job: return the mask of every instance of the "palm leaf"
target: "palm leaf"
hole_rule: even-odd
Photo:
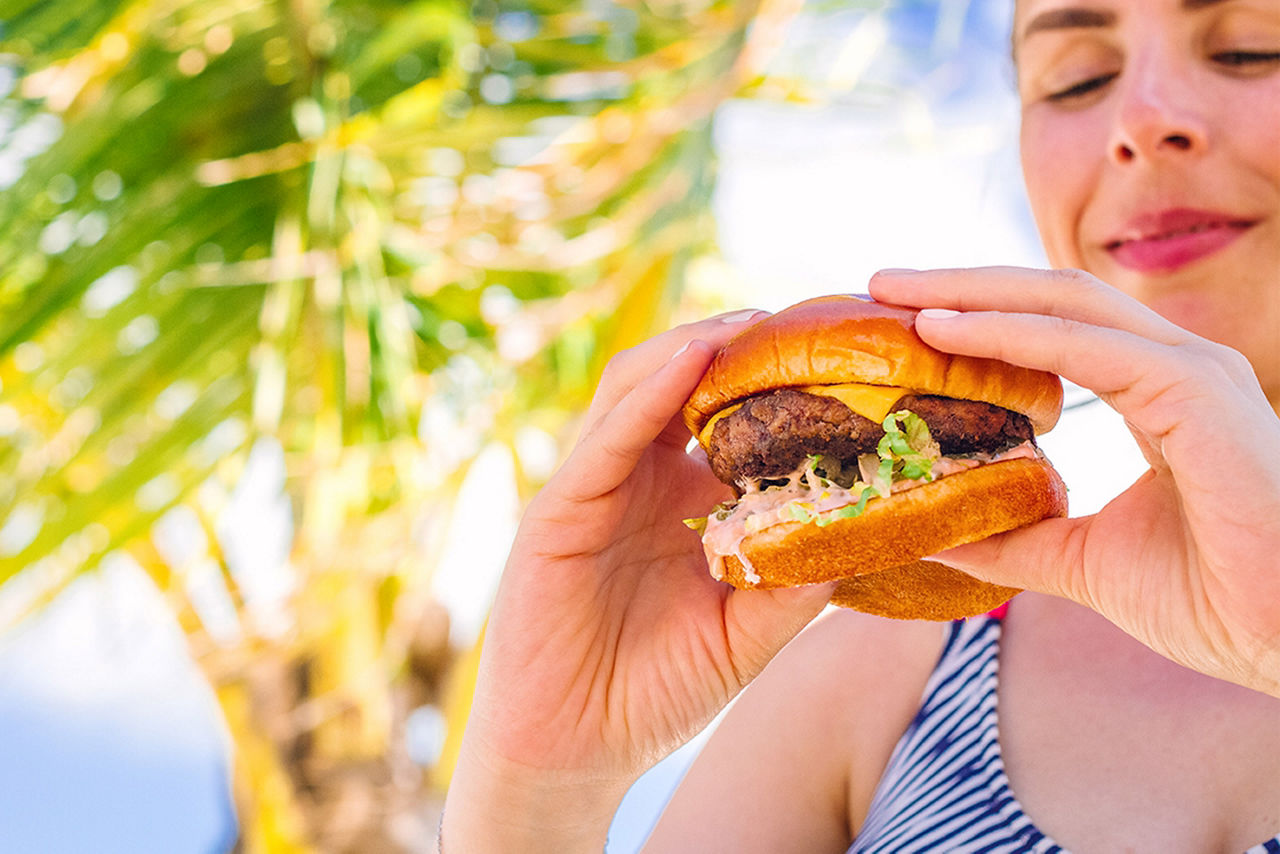
[[[0,490],[0,592],[27,603],[5,613],[24,615],[115,551],[131,554],[173,601],[222,703],[235,744],[245,850],[280,851],[367,845],[389,810],[410,809],[423,781],[385,770],[403,755],[395,740],[408,697],[439,702],[442,682],[409,666],[457,487],[485,445],[510,444],[529,425],[563,443],[607,356],[665,326],[692,260],[715,245],[709,206],[715,168],[710,120],[717,106],[760,71],[753,38],[796,11],[792,2],[772,5],[759,21],[757,3],[640,4],[403,2],[178,0],[58,3],[0,1],[0,48],[17,62],[23,81],[3,103],[14,124],[0,151],[12,155],[14,134],[45,135],[0,199],[0,459],[13,475]],[[287,595],[263,605],[223,524],[255,447],[279,449],[293,518]],[[385,781],[356,830],[335,823],[343,778]],[[158,548],[158,530],[180,516],[200,519],[202,546],[180,561]],[[210,589],[236,610],[232,628],[214,623]],[[518,468],[519,489],[526,497],[545,475]]]

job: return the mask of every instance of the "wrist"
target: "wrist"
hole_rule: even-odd
[[[449,786],[439,836],[441,854],[505,852],[573,854],[580,852],[598,854],[603,850],[614,814],[631,780],[596,779],[571,771],[534,769],[501,760],[468,756],[465,747]]]

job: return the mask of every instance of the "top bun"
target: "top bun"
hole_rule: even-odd
[[[683,408],[685,423],[696,436],[717,412],[745,398],[781,387],[854,383],[901,387],[914,392],[989,403],[1027,416],[1037,434],[1046,432],[1056,424],[1063,403],[1062,383],[1056,375],[989,359],[944,353],[925,344],[915,332],[916,309],[878,303],[848,294],[813,298],[783,310],[742,331],[721,348]]]

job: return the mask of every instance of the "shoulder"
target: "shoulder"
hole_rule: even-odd
[[[761,688],[780,697],[804,694],[803,685],[818,686],[808,692],[808,715],[813,717],[811,725],[839,735],[839,749],[845,764],[848,821],[853,831],[860,826],[892,751],[918,711],[928,681],[944,649],[951,626],[946,623],[889,620],[845,610],[832,611],[808,628],[777,659],[776,685],[760,684]]]
[[[749,834],[735,850],[784,850],[767,846],[785,839],[791,846],[804,839],[808,851],[841,850],[861,820],[894,746],[916,713],[925,684],[943,648],[948,628],[947,624],[888,620],[841,609],[829,611],[799,634],[764,670],[728,711],[689,772],[663,820],[666,839],[684,838],[694,823],[721,845],[737,833]],[[766,814],[741,810],[741,799],[766,791],[771,805]]]
[[[798,635],[779,655],[761,677],[780,680],[817,670],[829,676],[844,675],[845,679],[829,679],[829,689],[838,692],[855,690],[864,683],[877,686],[884,692],[891,693],[904,688],[923,688],[922,675],[926,680],[943,648],[950,626],[946,623],[894,620],[872,616],[844,609],[831,609]]]
[[[747,710],[774,709],[788,716],[817,723],[858,725],[858,733],[890,726],[894,742],[916,711],[925,685],[943,649],[950,624],[886,619],[843,609],[832,609],[800,633],[768,666],[737,702]]]

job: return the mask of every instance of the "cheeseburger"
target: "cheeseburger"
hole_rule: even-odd
[[[712,575],[737,587],[766,589],[838,580],[833,603],[897,618],[947,620],[980,614],[1008,600],[1017,590],[988,584],[923,557],[1066,512],[1066,486],[1036,445],[1035,435],[1053,427],[1062,408],[1062,386],[1057,376],[992,360],[943,353],[926,345],[913,330],[916,311],[848,295],[810,299],[769,317],[738,334],[720,350],[683,408],[684,421],[706,453],[714,474],[733,489],[735,498],[686,523],[700,532]]]

